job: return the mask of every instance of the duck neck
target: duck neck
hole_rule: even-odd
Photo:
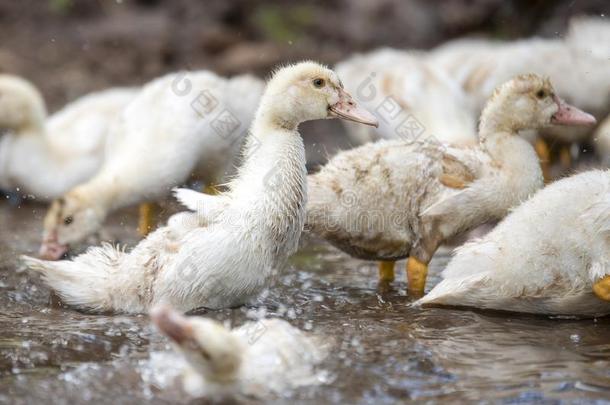
[[[488,134],[481,137],[481,146],[495,161],[510,164],[519,160],[522,158],[530,158],[529,153],[526,156],[516,151],[529,150],[534,151],[533,147],[528,142],[518,135],[507,131],[499,131],[499,132]]]
[[[251,132],[260,134],[268,132],[270,130],[275,130],[295,132],[299,124],[303,120],[296,116],[292,111],[292,105],[288,103],[279,104],[270,99],[276,98],[281,96],[271,97],[274,95],[265,94],[262,98],[254,120],[252,125]]]
[[[95,175],[92,179],[73,188],[69,193],[73,196],[77,196],[84,206],[88,206],[98,212],[100,216],[105,217],[109,212],[126,206],[135,201],[131,200],[127,202],[120,198],[124,193],[119,192],[114,182],[110,181],[101,175]]]
[[[0,126],[13,132],[15,135],[27,137],[38,137],[42,138],[46,133],[46,129],[47,113],[44,101],[41,96],[32,94],[27,96],[27,106],[14,106],[15,110],[13,112],[9,107],[9,112],[12,116],[1,122]]]
[[[510,164],[509,160],[516,161],[522,158],[531,158],[529,152],[524,156],[517,156],[515,148],[519,150],[525,149],[533,151],[531,145],[520,136],[519,132],[525,129],[529,129],[527,123],[522,122],[509,108],[506,108],[502,95],[495,95],[486,106],[481,115],[481,119],[479,127],[479,140],[484,149],[497,161],[506,161]]]
[[[498,134],[514,134],[522,129],[519,120],[516,119],[509,109],[505,108],[498,95],[487,104],[482,113],[479,128],[479,139],[483,142],[487,138],[492,138]]]
[[[31,192],[38,189],[37,187],[30,189],[31,183],[36,184],[40,184],[48,181],[61,170],[65,163],[52,154],[46,138],[38,133],[31,131],[26,131],[19,133],[12,131],[0,136],[0,187],[4,187],[10,189],[20,186],[24,186],[24,191]],[[42,187],[45,189],[52,189],[52,187]]]
[[[236,178],[230,183],[230,193],[233,202],[239,206],[239,211],[245,213],[244,220],[251,226],[257,227],[257,234],[271,239],[275,249],[281,249],[289,253],[296,249],[304,221],[306,198],[306,162],[303,142],[295,126],[287,125],[286,121],[278,120],[264,113],[258,114],[246,143],[244,151],[244,160]]]
[[[498,174],[490,188],[495,190],[497,196],[512,196],[508,199],[502,197],[494,208],[500,212],[499,217],[505,215],[505,210],[513,206],[516,201],[522,201],[543,186],[543,178],[539,158],[531,144],[516,133],[503,131],[488,133],[481,137],[481,147],[492,159],[494,167]]]

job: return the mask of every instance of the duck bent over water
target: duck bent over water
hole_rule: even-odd
[[[599,316],[610,314],[610,171],[594,170],[563,179],[546,187],[516,209],[485,237],[461,247],[443,272],[443,280],[418,302],[419,304],[464,306],[518,312],[558,315]]]
[[[179,373],[185,390],[193,396],[217,398],[232,395],[244,395],[263,397],[269,394],[280,394],[284,391],[301,386],[321,384],[324,380],[324,372],[316,369],[328,355],[329,344],[325,344],[319,337],[305,333],[281,319],[264,319],[248,322],[238,328],[228,329],[215,320],[199,317],[185,317],[170,308],[161,306],[153,309],[151,316],[153,322],[162,333],[169,338],[176,351],[183,357],[187,364]]]

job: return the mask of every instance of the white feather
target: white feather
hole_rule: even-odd
[[[592,285],[602,277],[610,273],[610,240],[608,230],[610,215],[610,171],[589,171],[556,182],[542,190],[516,209],[484,238],[459,248],[443,273],[443,280],[417,303],[422,304],[440,304],[545,314],[596,316],[610,313],[610,303],[597,298],[592,291]]]

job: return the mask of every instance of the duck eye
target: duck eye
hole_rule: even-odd
[[[69,216],[63,219],[65,220],[63,221],[64,225],[68,226],[73,223],[74,220],[72,216]]]
[[[313,84],[315,86],[313,87],[320,88],[324,87],[325,83],[325,80],[321,78],[317,78],[313,80]]]
[[[541,89],[542,90],[540,90],[536,93],[536,97],[539,99],[541,99],[547,96],[546,91],[545,91]]]

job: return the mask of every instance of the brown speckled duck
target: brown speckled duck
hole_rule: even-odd
[[[393,280],[394,261],[408,257],[407,272],[410,294],[421,295],[424,291],[428,264],[437,248],[445,240],[489,220],[503,218],[510,209],[526,199],[544,184],[538,158],[531,144],[519,136],[520,130],[541,128],[552,124],[569,125],[586,125],[596,123],[593,117],[567,104],[557,96],[550,82],[536,75],[530,74],[514,78],[497,89],[482,113],[479,132],[480,144],[473,147],[455,147],[433,142],[380,141],[338,154],[316,174],[310,176],[307,228],[351,255],[366,260],[380,260],[380,277],[384,280]]]

